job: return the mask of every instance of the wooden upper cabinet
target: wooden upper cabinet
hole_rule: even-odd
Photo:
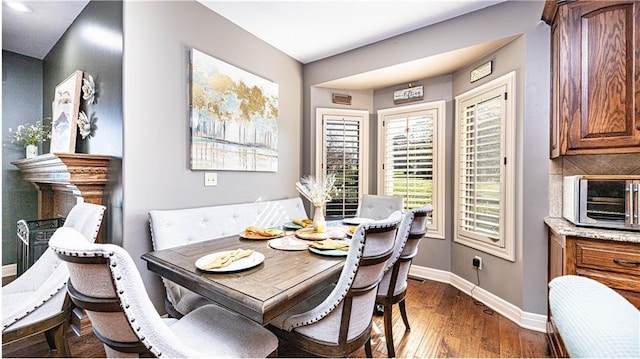
[[[551,157],[576,154],[621,153],[640,152],[640,1],[547,1],[542,19],[551,25],[551,70],[552,74],[551,103]]]

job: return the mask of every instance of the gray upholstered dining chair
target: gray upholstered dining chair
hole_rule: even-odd
[[[364,345],[367,357],[371,357],[371,349],[370,336],[377,285],[382,277],[387,260],[391,257],[397,231],[403,217],[401,211],[396,211],[388,219],[365,223],[358,226],[351,240],[345,263],[337,283],[320,292],[308,300],[292,308],[276,318],[270,323],[269,328],[288,343],[309,353],[322,356],[347,356]]]
[[[144,283],[129,253],[122,248],[112,244],[89,244],[80,233],[72,229],[61,228],[54,233],[49,244],[59,257],[66,262],[71,277],[66,288],[73,303],[84,309],[90,318],[95,335],[103,342],[107,357],[134,357],[141,354],[173,358],[208,357],[220,356],[235,357],[267,357],[277,352],[278,340],[272,333],[258,324],[242,316],[215,305],[205,305],[178,319],[171,318],[163,319],[155,309],[145,290]]]
[[[393,256],[387,263],[383,277],[378,287],[376,300],[376,304],[384,307],[384,318],[385,338],[387,346],[387,353],[388,357],[395,357],[392,328],[392,305],[398,303],[400,311],[406,330],[410,330],[405,303],[405,298],[408,284],[407,281],[410,267],[412,260],[417,254],[419,241],[423,238],[427,231],[427,220],[429,215],[433,210],[433,205],[427,205],[422,207],[410,210],[405,215],[405,219],[410,225],[408,233],[399,231],[394,248]]]
[[[51,249],[47,249],[39,259],[26,271],[20,276],[2,288],[2,315],[3,321],[2,342],[3,346],[44,332],[50,349],[54,351],[56,356],[65,357],[70,355],[65,335],[71,313],[71,306],[66,295],[65,284],[69,277],[66,265],[63,265]],[[105,206],[87,203],[78,203],[69,212],[62,228],[72,228],[81,232],[88,241],[95,241],[101,224]]]
[[[364,194],[361,199],[357,208],[356,217],[367,218],[375,220],[380,220],[388,217],[392,213],[398,210],[403,210],[403,198],[400,196],[394,196],[378,195]]]

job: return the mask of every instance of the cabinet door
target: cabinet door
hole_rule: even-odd
[[[639,104],[640,86],[640,44],[640,1],[579,1],[562,6],[560,10],[561,41],[567,41],[560,56],[567,56],[560,61],[568,61],[568,76],[563,84],[562,96],[568,96],[564,115],[568,122],[567,132],[563,139],[568,143],[562,144],[568,155],[575,149],[579,153],[640,152],[640,108]],[[585,149],[593,149],[598,150],[593,152],[579,151]]]

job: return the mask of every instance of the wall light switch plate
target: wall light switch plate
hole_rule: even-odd
[[[205,172],[205,181],[204,185],[207,186],[217,186],[218,182],[217,173],[211,172]]]

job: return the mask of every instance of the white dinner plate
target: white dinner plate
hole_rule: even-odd
[[[255,251],[248,257],[242,258],[233,262],[227,266],[219,268],[207,269],[203,269],[202,267],[217,257],[225,254],[231,252],[231,251],[224,251],[212,253],[204,256],[198,259],[195,263],[195,265],[198,269],[209,272],[218,272],[218,273],[239,271],[251,268],[256,266],[262,263],[265,259],[265,257],[262,253]]]
[[[360,217],[355,217],[353,218],[345,218],[341,221],[345,224],[354,225],[358,225],[362,223],[370,222],[374,221],[373,219]]]
[[[280,250],[286,250],[293,251],[306,250],[309,242],[298,239],[293,236],[286,236],[284,237],[276,238],[269,241],[269,247]]]

